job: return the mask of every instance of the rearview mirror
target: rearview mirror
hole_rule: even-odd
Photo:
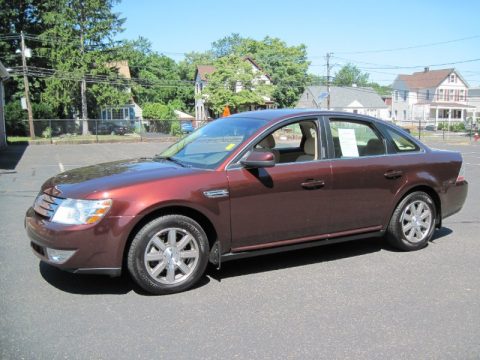
[[[271,167],[275,166],[275,157],[273,153],[269,151],[264,150],[258,151],[260,150],[253,150],[245,159],[240,161],[243,167],[248,168],[258,168]]]

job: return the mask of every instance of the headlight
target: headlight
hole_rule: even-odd
[[[104,217],[111,207],[112,203],[112,199],[96,200],[88,200],[64,199],[58,207],[51,221],[57,223],[73,225],[88,224],[92,224],[97,222]]]

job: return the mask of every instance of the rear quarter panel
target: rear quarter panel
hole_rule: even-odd
[[[432,150],[428,149],[424,152],[399,154],[392,155],[392,167],[399,170],[403,171],[403,175],[401,179],[401,183],[393,199],[392,207],[390,212],[385,219],[384,224],[387,226],[396,207],[403,197],[417,188],[423,187],[427,187],[433,190],[438,196],[440,202],[440,206],[443,218],[449,215],[453,210],[458,211],[458,207],[463,205],[465,199],[462,194],[464,189],[459,191],[456,184],[456,180],[462,164],[462,158],[459,152]]]

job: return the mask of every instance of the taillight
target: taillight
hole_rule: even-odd
[[[464,163],[462,161],[462,164],[457,177],[456,183],[460,183],[465,181],[465,174],[466,172]]]

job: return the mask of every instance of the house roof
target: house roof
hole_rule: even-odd
[[[177,116],[179,120],[195,120],[195,117],[187,113],[183,112],[179,110],[174,110],[175,115]]]
[[[116,68],[119,75],[120,75],[127,79],[131,79],[131,76],[128,61],[126,60],[121,60],[119,61],[114,61],[106,63],[106,66],[110,68]]]
[[[216,68],[212,65],[197,65],[197,69],[196,72],[200,75],[200,79],[203,81],[205,81],[207,80],[206,75],[214,72]],[[194,76],[197,77],[197,74]]]
[[[480,95],[480,87],[476,87],[478,88],[470,88],[468,91],[468,96],[471,97],[479,97]]]
[[[465,80],[456,72],[454,68],[448,68],[450,69],[431,70],[427,70],[420,72],[416,72],[410,75],[402,74],[397,77],[404,82],[408,88],[413,89],[417,89],[434,88],[438,86],[453,72],[468,86]]]
[[[215,66],[211,65],[197,65],[197,71],[196,69],[195,79],[197,76],[197,74],[199,74],[202,81],[207,81],[206,75],[212,73],[216,70]],[[250,57],[244,57],[244,61],[248,61],[266,76],[270,81],[272,80],[270,76]]]
[[[379,94],[375,92],[372,88],[366,87],[338,87],[334,86],[330,88],[330,107],[335,109],[340,108],[342,109],[347,108],[355,101],[361,104],[365,108],[388,108],[382,99]],[[315,100],[318,108],[327,108],[327,98],[325,97],[319,100],[319,96],[327,93],[327,86],[310,86],[305,90],[310,92]]]

